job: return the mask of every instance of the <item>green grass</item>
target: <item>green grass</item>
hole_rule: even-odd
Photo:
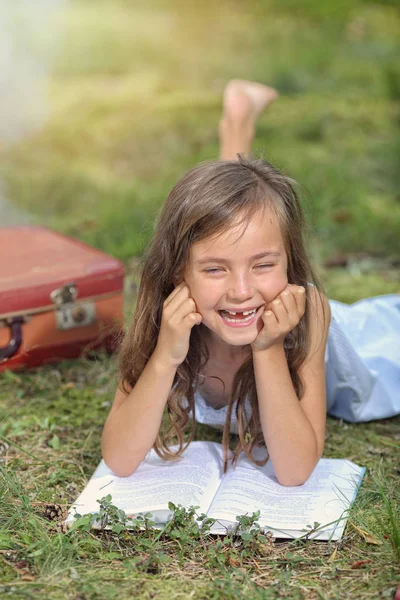
[[[287,0],[198,2],[115,0],[74,0],[64,4],[60,40],[49,85],[51,111],[45,126],[12,145],[0,147],[0,176],[9,200],[34,220],[75,236],[123,259],[128,266],[128,284],[136,282],[132,269],[150,237],[155,214],[171,186],[186,169],[218,154],[217,127],[224,84],[232,77],[255,79],[277,86],[282,96],[260,119],[253,153],[264,155],[301,183],[303,200],[310,224],[309,246],[329,296],[345,302],[399,290],[400,219],[399,172],[400,85],[399,52],[400,13],[396,1],[341,0],[336,3]],[[209,558],[219,552],[215,539],[182,548],[168,535],[155,544],[150,535],[131,536],[79,531],[69,537],[61,525],[63,511],[73,502],[100,460],[100,433],[114,393],[116,378],[114,361],[104,357],[96,362],[68,362],[22,374],[4,373],[0,379],[0,433],[3,437],[0,492],[0,595],[5,598],[94,599],[128,598],[170,600],[191,598],[221,600],[237,598],[391,598],[400,580],[399,536],[400,504],[400,417],[356,426],[328,418],[325,457],[347,457],[368,468],[344,537],[339,543],[279,543],[236,560],[243,548],[227,546],[222,552],[232,563],[214,564]],[[43,517],[47,505],[60,505],[60,516],[51,522]],[[198,437],[215,440],[216,432],[200,426]],[[347,267],[328,268],[325,263],[334,259]],[[133,302],[127,294],[127,315]]]
[[[228,543],[219,551],[216,537],[182,545],[167,534],[156,542],[152,534],[118,535],[107,532],[76,532],[72,535],[67,534],[61,525],[62,516],[85,484],[100,459],[100,434],[114,386],[114,368],[111,360],[104,358],[94,362],[69,362],[24,374],[7,374],[3,376],[0,394],[2,407],[1,435],[11,444],[3,458],[0,509],[0,589],[3,597],[28,598],[38,593],[47,598],[132,598],[205,598],[276,598],[280,597],[313,598],[378,597],[380,593],[389,598],[400,578],[399,520],[400,516],[399,494],[400,418],[359,425],[347,424],[329,417],[324,455],[350,459],[367,467],[367,473],[361,487],[343,539],[336,543],[305,542],[283,542],[249,550],[247,558],[241,546]],[[59,504],[60,516],[51,522],[44,518],[46,506]],[[198,437],[204,439],[218,439],[216,432],[204,426],[199,428]],[[365,531],[376,544],[369,543]],[[224,558],[215,564],[216,555]]]
[[[249,2],[246,7],[235,1],[194,3],[160,2],[143,3],[122,1],[94,3],[78,0],[65,5],[62,22],[64,26],[50,81],[50,114],[44,128],[3,151],[0,172],[11,200],[42,222],[77,236],[125,259],[140,252],[150,236],[152,218],[176,179],[187,169],[201,160],[218,156],[217,128],[223,87],[230,77],[254,78],[277,86],[282,96],[260,119],[254,153],[262,153],[299,181],[313,201],[309,211],[323,258],[339,252],[399,253],[400,210],[398,188],[400,71],[398,67],[400,14],[394,5],[355,1],[336,3],[333,9],[319,7],[317,1]],[[122,226],[124,235],[114,240]]]

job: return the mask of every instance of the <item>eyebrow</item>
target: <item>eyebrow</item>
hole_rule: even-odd
[[[228,264],[230,261],[220,257],[208,257],[195,261],[195,265],[200,265],[208,263],[221,263]],[[252,256],[250,259],[251,261],[269,257],[279,258],[281,256],[281,252],[272,251],[268,251]]]

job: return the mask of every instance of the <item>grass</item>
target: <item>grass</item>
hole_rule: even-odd
[[[154,214],[177,177],[199,161],[217,156],[217,129],[224,83],[232,76],[257,79],[277,86],[282,96],[260,120],[254,153],[262,153],[298,180],[312,199],[311,206],[305,197],[316,240],[320,241],[319,254],[324,258],[336,253],[365,251],[366,245],[370,253],[399,254],[400,209],[398,202],[399,113],[398,104],[399,11],[393,6],[357,1],[335,4],[335,10],[316,8],[316,1],[304,1],[300,10],[291,1],[250,3],[248,10],[233,0],[219,3],[205,2],[200,7],[191,3],[153,2],[144,7],[138,2],[101,2],[101,9],[86,0],[67,3],[63,15],[64,43],[50,63],[54,72],[49,84],[51,110],[46,126],[3,152],[0,171],[8,196],[35,219],[72,234],[126,259],[142,250],[149,238]],[[114,239],[122,227],[124,243]]]
[[[336,543],[300,542],[281,542],[248,549],[248,557],[240,544],[227,541],[219,548],[217,538],[187,541],[182,547],[176,538],[165,534],[158,542],[152,532],[133,535],[78,531],[71,535],[66,534],[61,524],[63,514],[90,476],[100,458],[99,439],[113,389],[113,362],[104,357],[94,362],[68,362],[23,374],[5,374],[2,379],[1,396],[3,411],[1,434],[11,444],[3,458],[0,512],[0,575],[2,597],[28,598],[38,593],[47,598],[122,598],[231,598],[238,597],[271,598],[286,597],[301,598],[390,597],[400,577],[399,534],[399,490],[400,418],[359,425],[347,424],[329,417],[324,455],[350,459],[368,468],[343,539]],[[218,439],[215,431],[203,426],[197,434],[201,439]],[[56,507],[58,512],[53,520],[47,520],[43,515]]]
[[[43,55],[51,72],[49,83],[50,110],[45,126],[28,132],[19,142],[0,148],[0,179],[8,199],[33,222],[43,223],[88,242],[123,259],[127,265],[127,316],[132,305],[131,291],[136,285],[132,269],[150,237],[153,219],[169,188],[188,167],[218,154],[217,132],[223,86],[231,76],[255,79],[277,86],[282,96],[260,120],[253,152],[264,154],[302,184],[302,199],[310,222],[309,246],[329,297],[350,303],[366,296],[399,291],[400,218],[399,183],[400,72],[398,67],[400,14],[396,2],[288,0],[240,3],[235,0],[178,3],[153,0],[145,5],[134,0],[72,0],[62,5],[59,53],[55,56]],[[133,535],[78,531],[68,536],[61,525],[65,509],[73,502],[100,460],[100,433],[116,387],[114,360],[103,356],[96,361],[67,362],[21,374],[7,373],[0,376],[0,467],[0,592],[3,598],[96,599],[127,598],[171,600],[187,598],[223,600],[237,598],[392,598],[400,579],[399,535],[400,507],[400,418],[355,425],[328,418],[324,456],[348,458],[368,468],[343,538],[339,543],[277,543],[248,549],[238,541],[219,544],[216,539],[190,540],[182,547],[168,534],[156,542],[150,533]],[[199,426],[198,438],[216,439],[216,432]]]

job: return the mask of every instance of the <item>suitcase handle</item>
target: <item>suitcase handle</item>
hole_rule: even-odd
[[[19,349],[22,343],[22,323],[24,322],[24,318],[21,316],[17,317],[13,317],[10,321],[9,324],[11,331],[11,338],[7,346],[0,348],[0,361],[7,359],[13,356]]]

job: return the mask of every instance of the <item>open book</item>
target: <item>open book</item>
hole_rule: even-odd
[[[166,523],[171,513],[168,508],[169,502],[186,507],[199,506],[198,514],[205,513],[218,521],[212,527],[211,533],[224,533],[237,525],[236,516],[260,510],[259,525],[266,531],[271,531],[276,538],[299,538],[316,522],[321,525],[308,537],[321,540],[339,540],[343,534],[347,518],[347,512],[355,497],[366,467],[360,467],[350,461],[341,459],[321,459],[306,484],[295,487],[285,487],[279,484],[270,461],[263,467],[256,466],[243,455],[239,459],[235,467],[230,466],[226,474],[222,473],[223,453],[221,444],[213,442],[192,442],[178,462],[165,462],[152,450],[134,474],[125,478],[115,476],[102,461],[85,488],[69,511],[67,523],[73,523],[75,512],[82,514],[98,512],[99,508],[98,500],[111,493],[113,504],[130,516],[152,512],[154,522],[161,525]]]

